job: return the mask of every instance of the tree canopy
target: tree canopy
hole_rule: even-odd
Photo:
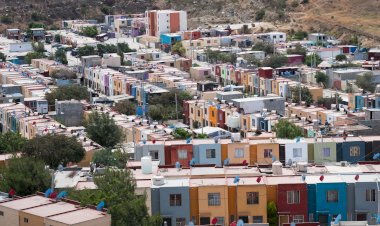
[[[191,132],[190,132],[183,128],[177,128],[172,132],[172,136],[173,135],[175,139],[181,139],[181,140],[190,138],[192,136]]]
[[[122,141],[123,137],[123,133],[121,129],[117,126],[114,120],[108,115],[104,113],[100,113],[94,110],[88,117],[84,122],[84,123],[88,137],[104,147],[113,147]]]
[[[95,47],[87,45],[86,46],[80,47],[78,49],[78,54],[81,58],[83,56],[96,55],[97,53],[95,49]]]
[[[272,43],[268,42],[258,42],[253,45],[252,50],[257,51],[263,51],[267,54],[273,54],[274,50],[274,47]]]
[[[263,61],[263,65],[266,67],[278,68],[284,66],[288,63],[288,58],[286,56],[282,55],[273,55],[267,58]]]
[[[278,225],[278,219],[277,208],[275,203],[276,202],[270,201],[267,206],[268,221],[269,225],[270,226],[274,226]]]
[[[28,53],[27,53],[25,57],[25,61],[27,64],[31,64],[32,59],[38,59],[45,58],[45,56],[43,52],[30,52]]]
[[[122,114],[131,115],[135,115],[136,113],[136,104],[129,100],[123,100],[125,101],[121,101],[117,103],[116,102],[114,109],[118,112]]]
[[[81,33],[85,36],[94,38],[95,37],[98,35],[97,27],[95,26],[87,26],[89,27],[85,27],[83,28]]]
[[[275,124],[274,131],[276,132],[276,136],[277,138],[294,139],[297,137],[301,137],[304,136],[303,130],[302,129],[286,119],[280,119],[276,125]]]
[[[318,84],[322,84],[324,88],[326,88],[328,84],[329,80],[329,78],[326,73],[324,73],[320,71],[318,71],[315,76],[316,81]]]
[[[59,48],[55,53],[54,55],[55,61],[59,62],[66,65],[68,64],[66,53],[65,49],[61,48]]]
[[[77,77],[76,73],[73,71],[65,69],[60,69],[53,71],[50,76],[51,77],[57,79],[76,79]]]
[[[287,49],[287,54],[292,54],[301,55],[305,57],[307,53],[307,50],[298,43],[299,44],[296,44],[295,48],[289,49]]]
[[[295,87],[291,88],[292,96],[292,101],[295,103],[299,103],[299,92],[301,92],[301,101],[305,101],[306,105],[309,105],[313,103],[312,95],[307,87],[301,87],[301,88],[297,86],[298,87]]]
[[[306,56],[305,60],[305,64],[310,67],[315,67],[319,65],[322,61],[322,60],[319,55],[312,53],[314,54],[308,55]]]
[[[27,140],[21,136],[18,132],[7,132],[5,133],[1,133],[0,136],[0,154],[7,153],[14,153],[18,152],[22,150]]]
[[[73,191],[69,193],[69,198],[77,200],[84,204],[91,204],[96,205],[101,201],[105,201],[105,205],[112,217],[112,226],[133,226],[137,225],[148,226],[162,226],[162,219],[158,216],[149,217],[147,207],[145,203],[146,199],[145,195],[140,196],[135,194],[136,187],[136,183],[130,170],[115,170],[107,169],[104,174],[95,174],[94,181],[98,188],[97,190]]]
[[[94,153],[92,160],[92,162],[99,166],[105,167],[106,166],[114,166],[121,169],[124,169],[126,165],[129,158],[121,149],[118,149],[114,150],[110,148],[104,148]]]
[[[357,76],[356,80],[356,84],[357,86],[365,91],[374,92],[376,88],[376,83],[375,85],[373,78],[373,74],[371,72],[367,72],[362,75],[358,76]]]
[[[0,191],[9,191],[10,189],[14,189],[17,195],[24,196],[33,194],[39,191],[44,191],[50,186],[51,180],[51,176],[49,172],[45,167],[44,162],[38,159],[32,158],[22,158],[15,158],[10,160],[4,167],[0,168]]]
[[[48,102],[49,105],[54,105],[56,99],[60,101],[63,100],[69,100],[73,99],[78,100],[89,100],[89,93],[86,87],[81,86],[77,85],[70,85],[66,86],[62,86],[55,89],[51,92],[46,94],[46,98]]]
[[[184,56],[186,52],[186,49],[182,46],[182,42],[179,42],[179,41],[175,43],[174,44],[172,47],[172,54],[177,54],[181,56]]]
[[[81,144],[77,141],[75,137],[69,137],[65,135],[53,135],[50,134],[42,136],[38,136],[34,138],[27,141],[22,151],[23,156],[31,157],[33,158],[42,160],[47,165],[53,168],[57,168],[61,164],[65,165],[70,162],[74,163],[78,163],[83,159],[85,155],[85,151]]]
[[[209,62],[214,63],[226,63],[235,64],[236,62],[236,55],[232,53],[224,53],[220,51],[216,50],[215,51],[208,48],[209,49],[206,49],[205,53]]]
[[[340,54],[336,56],[336,60],[339,61],[346,61],[347,60],[347,56],[343,54]]]
[[[154,96],[149,98],[149,104],[148,115],[154,120],[173,120],[177,118],[177,114],[178,112],[178,118],[181,119],[183,118],[182,114],[183,110],[183,101],[193,99],[193,97],[190,93],[183,91],[177,92],[179,91],[170,91],[172,92],[163,93],[160,95]],[[175,95],[177,95],[177,105],[178,111],[177,113],[176,110],[175,99]]]

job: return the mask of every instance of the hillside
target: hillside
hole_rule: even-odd
[[[94,18],[102,21],[105,14],[132,13],[140,13],[148,9],[163,9],[170,8],[187,10],[189,15],[189,26],[194,27],[205,26],[221,23],[237,23],[254,21],[258,19],[274,23],[281,30],[295,30],[318,31],[330,33],[342,39],[356,33],[363,37],[363,41],[370,43],[374,40],[380,41],[380,15],[378,11],[380,4],[380,0],[263,0],[90,0],[0,0],[0,17],[2,21],[0,29],[11,26],[25,27],[29,22],[42,22],[51,25],[63,19]],[[303,4],[300,2],[308,2]]]

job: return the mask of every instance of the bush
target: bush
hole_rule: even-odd
[[[264,18],[265,14],[265,10],[264,9],[260,9],[262,10],[259,10],[256,14],[255,20],[258,21],[260,21]]]
[[[95,26],[91,26],[87,27],[84,27],[82,30],[82,35],[89,37],[92,37],[93,38],[98,35],[97,27]]]

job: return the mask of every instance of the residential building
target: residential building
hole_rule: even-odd
[[[152,36],[160,37],[161,34],[170,33],[182,32],[187,31],[187,14],[185,11],[163,10],[151,10],[145,12],[146,23],[146,27],[147,35]]]

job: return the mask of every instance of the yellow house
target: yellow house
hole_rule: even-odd
[[[279,145],[275,140],[271,139],[267,140],[252,140],[250,141],[250,145],[257,145],[257,163],[260,164],[271,164],[273,161],[272,157],[274,156],[278,161],[279,157]]]
[[[190,191],[198,191],[197,196],[199,197],[192,197],[196,196],[195,192],[190,192],[190,200],[193,200],[194,198],[198,198],[198,206],[192,205],[189,206],[193,209],[190,210],[192,218],[196,215],[196,220],[198,224],[203,225],[207,225],[211,224],[213,218],[217,218],[218,222],[217,223],[224,226],[229,222],[229,216],[228,205],[229,201],[227,181],[225,178],[215,178],[211,179],[190,179]],[[198,211],[198,213],[195,212]]]
[[[229,198],[229,202],[232,204],[235,204],[235,212],[230,212],[230,216],[234,215],[234,219],[242,219],[246,223],[267,223],[267,191],[265,183],[263,178],[258,179],[257,177],[250,177],[248,178],[240,178],[239,183],[233,183],[235,179],[229,179],[228,181],[229,191],[234,189],[236,193],[235,195],[236,199]]]

